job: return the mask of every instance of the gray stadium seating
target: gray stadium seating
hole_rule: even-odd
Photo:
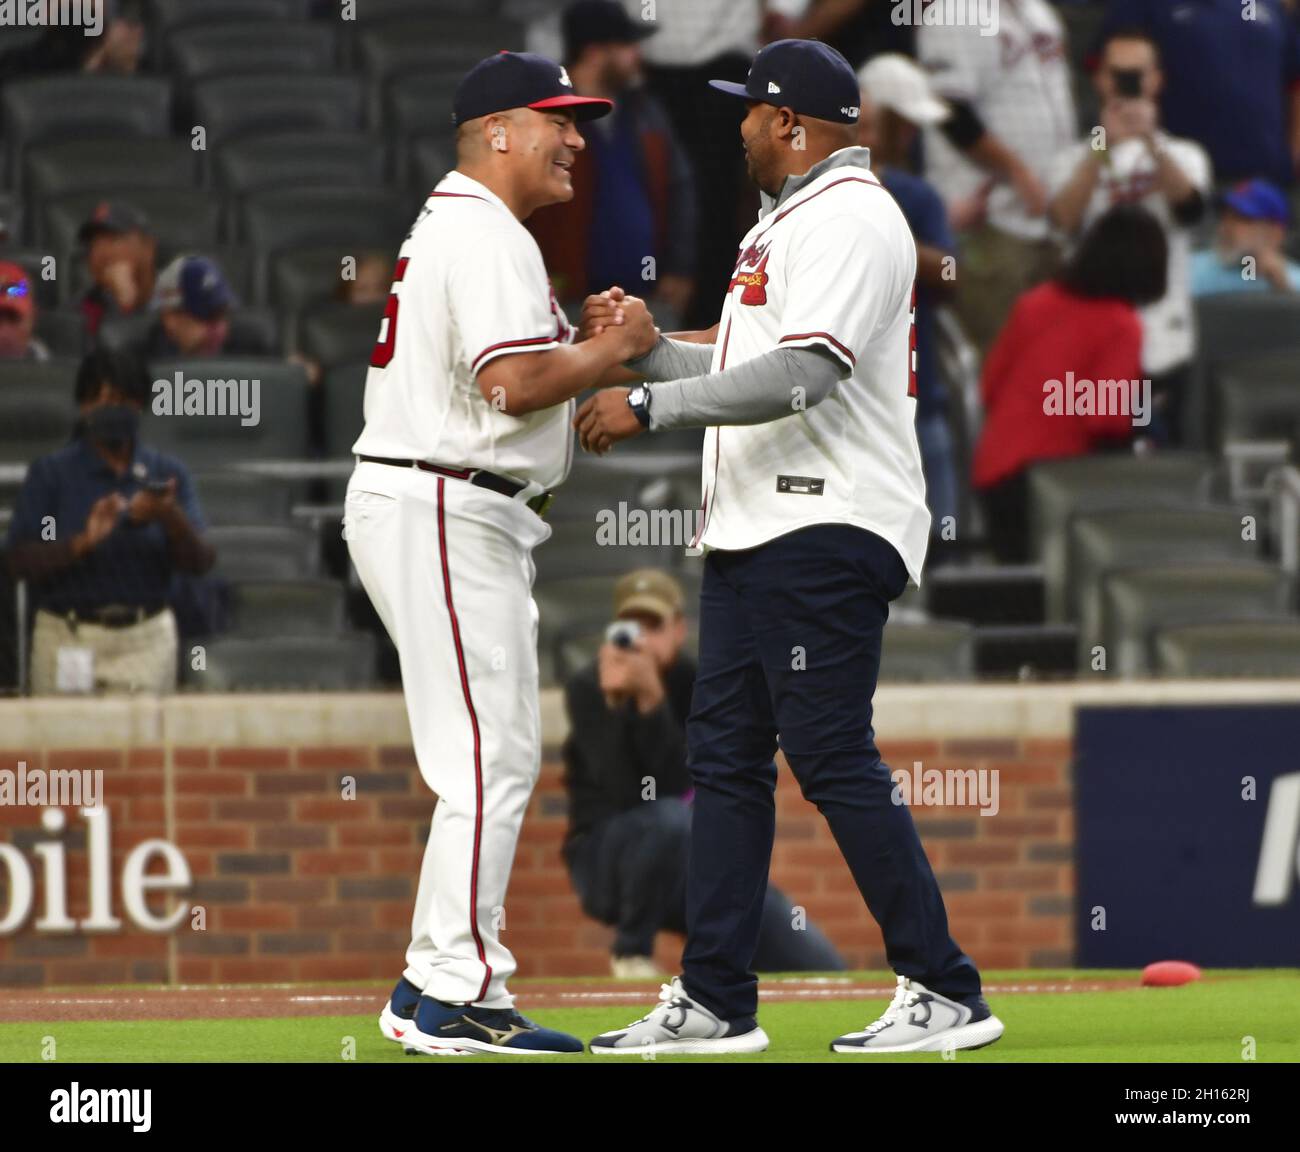
[[[377,99],[382,98],[382,107],[374,114],[381,115],[384,129],[399,142],[399,153],[410,147],[410,142],[418,138],[440,139],[450,155],[454,157],[454,130],[452,122],[453,95],[459,80],[459,74],[451,70],[439,70],[435,72],[417,71],[396,75],[384,85]]]
[[[1242,677],[1300,678],[1300,621],[1292,617],[1271,620],[1197,624],[1159,630],[1155,638],[1155,674],[1172,678]]]
[[[422,195],[427,195],[455,165],[455,151],[454,140],[448,131],[413,138],[409,147],[409,181],[412,188]]]
[[[336,636],[266,638],[220,637],[206,643],[206,669],[198,672],[186,669],[186,687],[202,692],[281,691],[341,691],[371,688],[375,685],[376,643],[373,634],[353,631]]]
[[[1294,353],[1295,334],[1300,328],[1300,298],[1290,294],[1248,293],[1210,296],[1195,300],[1198,334],[1197,354],[1192,391],[1188,398],[1187,429],[1193,447],[1214,442],[1214,435],[1208,418],[1211,403],[1220,375],[1243,361],[1276,354]]]
[[[227,470],[191,473],[207,524],[221,526],[249,526],[290,524],[295,486],[250,474]]]
[[[1167,452],[1144,458],[1109,454],[1043,462],[1032,467],[1029,479],[1030,497],[1029,528],[1032,553],[1044,567],[1047,622],[1062,623],[1068,620],[1067,582],[1069,525],[1072,515],[1114,508],[1152,508],[1175,507],[1204,502],[1203,485],[1212,465],[1208,458],[1194,453]]]
[[[254,638],[278,636],[329,636],[343,632],[346,624],[345,587],[341,582],[327,579],[281,581],[245,581],[232,585],[230,597],[232,631]]]
[[[1080,646],[1086,653],[1101,642],[1101,584],[1108,571],[1149,565],[1250,563],[1260,560],[1261,548],[1258,540],[1243,540],[1242,510],[1229,507],[1182,508],[1110,510],[1076,516],[1071,523],[1066,595],[1069,615],[1080,622]]]
[[[216,181],[228,192],[239,196],[276,187],[375,187],[385,183],[388,160],[387,147],[383,138],[368,133],[324,132],[319,134],[268,134],[229,140],[217,149],[215,161]]]
[[[11,172],[16,172],[26,144],[71,139],[98,139],[106,137],[166,136],[170,127],[171,91],[168,81],[151,77],[86,74],[70,74],[7,81],[0,103],[3,107],[3,134]]]
[[[330,459],[341,459],[351,456],[351,447],[361,432],[363,421],[363,397],[368,368],[368,360],[337,364],[326,372],[323,379],[325,406],[325,456]]]
[[[8,463],[26,463],[65,444],[70,439],[77,416],[74,394],[77,360],[69,358],[55,358],[45,362],[21,361],[0,361],[0,461]]]
[[[282,317],[293,319],[310,306],[335,300],[341,287],[344,258],[358,259],[365,249],[383,252],[391,267],[395,264],[396,244],[375,246],[337,243],[306,247],[271,254],[267,260],[262,298],[276,307]]]
[[[39,312],[35,332],[36,337],[45,343],[53,356],[76,358],[82,356],[88,349],[89,342],[85,329],[85,318],[79,310],[46,309]]]
[[[199,175],[198,156],[185,139],[143,137],[139,138],[82,140],[32,144],[27,151],[24,164],[26,193],[33,204],[70,193],[94,194],[98,199],[112,199],[139,189],[189,189],[197,183]]]
[[[243,22],[183,26],[167,38],[167,52],[172,71],[190,83],[214,77],[261,72],[286,74],[327,72],[333,68],[336,52],[334,26],[323,22],[290,24],[277,28],[272,36],[254,36]]]
[[[297,348],[305,355],[314,359],[327,369],[343,363],[368,361],[378,336],[385,307],[384,303],[369,305],[351,305],[340,302],[330,302],[314,307],[301,318],[298,328]]]
[[[138,189],[117,198],[129,202],[145,214],[161,248],[170,251],[189,251],[216,246],[220,235],[222,208],[220,199],[210,191],[198,188],[172,189]],[[65,259],[79,247],[78,233],[81,226],[105,196],[85,191],[68,194],[49,200],[38,218],[41,228],[35,239]]]
[[[1114,572],[1104,579],[1102,597],[1102,641],[1106,649],[1107,675],[1133,677],[1149,674],[1152,668],[1152,643],[1156,630],[1188,624],[1262,619],[1283,615],[1291,610],[1293,591],[1290,581],[1282,571],[1269,565],[1234,565],[1143,568]],[[1084,653],[1079,667],[1086,675],[1090,670],[1090,653]]]
[[[280,75],[275,73],[213,78],[194,85],[195,121],[206,128],[209,148],[244,135],[325,132],[352,132],[362,129],[362,91],[359,81],[348,75]]]
[[[214,575],[231,583],[247,581],[279,581],[298,580],[317,577],[320,569],[320,549],[317,534],[304,526],[295,524],[277,525],[245,525],[212,527],[207,537],[218,553]]]
[[[192,468],[221,468],[241,460],[300,459],[308,455],[306,374],[300,366],[272,358],[162,360],[149,363],[150,380],[171,386],[178,370],[184,380],[233,381],[261,382],[257,394],[260,407],[258,423],[245,425],[238,414],[163,415],[147,410],[141,426],[142,436],[160,449],[175,454]]]
[[[1288,440],[1293,446],[1293,454],[1300,458],[1300,357],[1293,352],[1243,360],[1223,367],[1217,376],[1213,424],[1217,433],[1216,448],[1235,441],[1268,440]]]
[[[354,257],[361,248],[387,249],[398,244],[415,217],[407,198],[386,190],[370,188],[276,188],[248,195],[241,211],[241,237],[266,254],[316,246],[347,247]],[[339,266],[336,262],[334,270],[337,277]]]
[[[884,631],[879,679],[883,682],[962,682],[975,680],[975,630],[971,625],[959,622],[945,621],[910,622],[894,621],[887,624]]]

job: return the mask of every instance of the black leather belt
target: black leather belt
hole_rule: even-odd
[[[379,457],[359,455],[357,460],[397,467],[416,469],[469,482],[513,499],[526,485],[483,469],[461,469],[442,466],[421,460]],[[549,490],[532,497],[526,505],[539,516],[543,516],[554,498],[554,493]]]
[[[62,617],[74,630],[78,624],[91,624],[110,629],[121,629],[134,626],[158,615],[165,609],[167,605],[134,606],[124,605],[110,605],[91,610],[74,610],[54,613]]]

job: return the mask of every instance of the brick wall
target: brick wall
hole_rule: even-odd
[[[432,802],[414,764],[399,698],[383,697],[178,698],[170,701],[0,702],[0,768],[102,769],[111,828],[113,912],[125,922],[119,932],[50,934],[34,930],[46,895],[36,844],[61,840],[67,856],[68,912],[80,918],[88,901],[86,828],[73,810],[59,835],[41,828],[41,809],[0,806],[0,842],[16,846],[35,875],[34,909],[19,932],[0,937],[0,986],[136,982],[243,982],[394,977],[400,969]],[[1000,812],[989,818],[973,807],[916,808],[918,826],[945,895],[955,937],[985,967],[1061,966],[1072,962],[1073,830],[1070,725],[1079,690],[1010,687],[1003,689],[882,689],[877,701],[883,751],[893,768],[997,769]],[[556,976],[606,973],[610,930],[582,918],[559,856],[566,813],[558,760],[549,753],[521,837],[505,920],[507,938],[525,975]],[[856,966],[886,967],[881,942],[824,823],[783,768],[777,796],[778,826],[772,876]],[[184,900],[205,910],[206,928],[153,936],[127,921],[119,888],[123,862],[132,848],[151,837],[173,841],[187,859],[194,881]],[[554,696],[543,702],[547,747],[558,748],[564,720]],[[661,936],[660,962],[672,968],[680,942]],[[8,870],[0,860],[0,917],[9,907]],[[159,914],[178,898],[155,892],[149,906]],[[1134,702],[1150,702],[1153,689],[1134,689]],[[353,799],[340,794],[348,777],[356,783]]]

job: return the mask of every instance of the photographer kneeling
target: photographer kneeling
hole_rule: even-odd
[[[563,854],[585,913],[616,928],[611,966],[614,976],[648,978],[660,975],[652,959],[655,935],[661,930],[684,932],[686,867],[691,815],[691,781],[687,762],[686,725],[696,673],[695,663],[682,652],[686,637],[682,589],[672,577],[655,569],[630,572],[615,585],[614,617],[595,664],[575,674],[565,687],[570,733],[564,748],[570,824]],[[754,969],[769,971],[843,970],[844,964],[826,937],[802,917],[796,926],[792,904],[774,885],[768,885]]]

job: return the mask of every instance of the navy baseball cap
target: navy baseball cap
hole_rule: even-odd
[[[654,35],[658,30],[657,25],[646,21],[638,22],[632,19],[618,0],[575,0],[563,10],[562,27],[566,60],[574,62],[586,46],[594,44],[633,44]]]
[[[462,79],[455,92],[453,104],[453,121],[456,126],[493,113],[521,107],[543,110],[555,108],[571,108],[578,120],[592,120],[606,115],[613,107],[611,100],[576,95],[566,70],[554,61],[538,54],[503,51],[477,63]]]
[[[828,45],[816,40],[787,39],[773,42],[761,49],[755,57],[744,85],[720,80],[709,80],[710,86],[727,94],[780,107],[788,107],[801,115],[842,124],[854,124],[858,122],[860,97],[857,77],[845,57]]]
[[[1264,179],[1253,179],[1236,184],[1222,196],[1222,206],[1243,217],[1254,220],[1266,220],[1285,225],[1289,218],[1289,207],[1285,196],[1278,187]]]
[[[203,320],[210,320],[223,314],[236,303],[234,295],[221,269],[214,261],[202,256],[187,255],[178,257],[159,274],[156,290],[156,301],[159,308],[165,310],[179,310]]]
[[[88,244],[95,236],[106,233],[120,235],[137,231],[151,235],[150,221],[144,213],[130,204],[122,201],[105,201],[99,203],[79,228],[78,237],[81,243]]]

